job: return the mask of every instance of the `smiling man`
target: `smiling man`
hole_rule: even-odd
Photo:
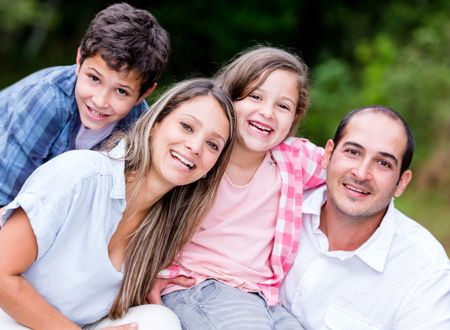
[[[299,320],[306,329],[450,329],[450,262],[442,246],[427,230],[394,208],[393,197],[400,197],[413,176],[409,168],[414,150],[414,141],[410,130],[404,120],[393,110],[379,106],[371,106],[352,111],[340,124],[333,140],[329,140],[326,145],[323,165],[328,173],[326,186],[314,190],[305,198],[302,211],[304,219],[298,255],[281,288],[281,301]]]

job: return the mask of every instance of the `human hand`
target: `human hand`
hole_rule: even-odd
[[[174,284],[179,285],[185,287],[189,287],[195,285],[196,282],[195,279],[185,276],[180,275],[174,278],[168,279],[158,278],[148,294],[147,293],[146,301],[150,304],[158,304],[162,305],[161,292],[170,284]]]
[[[101,328],[100,330],[137,330],[139,327],[138,323],[129,323],[125,324],[116,326],[109,326]]]

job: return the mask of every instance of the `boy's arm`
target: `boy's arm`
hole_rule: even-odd
[[[4,122],[0,123],[3,128],[0,133],[0,175],[3,179],[0,183],[0,205],[6,205],[15,197],[29,175],[39,166],[52,156],[52,148],[67,120],[67,112],[60,109],[63,103],[60,99],[59,93],[49,84],[44,86],[32,86],[24,88],[18,96],[7,101],[10,112],[9,118],[5,114],[1,117]]]
[[[26,213],[21,209],[17,209],[11,216],[8,221],[0,230],[0,307],[14,319],[18,322],[32,329],[80,329],[77,325],[69,320],[46,301],[21,275],[24,272],[30,267],[36,258],[38,251],[36,238]]]

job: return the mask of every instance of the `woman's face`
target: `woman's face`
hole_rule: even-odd
[[[188,184],[199,179],[209,171],[215,164],[229,138],[229,122],[224,111],[216,99],[211,96],[199,96],[181,104],[169,114],[160,122],[154,125],[151,144],[152,150],[152,169],[159,179],[171,186],[176,186]]]

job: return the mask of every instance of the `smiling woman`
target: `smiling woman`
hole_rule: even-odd
[[[177,109],[170,113],[165,120],[155,125],[154,130],[154,138],[152,142],[153,157],[151,174],[158,176],[170,185],[178,185],[187,180],[200,178],[211,165],[215,163],[228,139],[229,131],[227,119],[224,112],[220,111],[221,105],[212,95],[197,97],[180,105]],[[211,116],[211,112],[216,112],[217,116]]]
[[[108,314],[113,320],[122,317],[130,307],[145,304],[146,295],[159,271],[173,262],[176,255],[196,230],[199,222],[210,207],[227,164],[234,136],[235,118],[232,104],[227,95],[210,79],[194,79],[177,84],[162,95],[128,132],[117,135],[109,142],[109,148],[102,152],[81,150],[64,153],[38,168],[27,181],[18,196],[6,206],[0,222],[0,308],[16,321],[30,328],[61,329],[75,329],[98,320]],[[155,319],[150,318],[152,329],[160,329]],[[173,320],[174,314],[167,309],[164,315]],[[168,324],[162,319],[160,327],[166,329]],[[4,328],[0,316],[0,328]]]

